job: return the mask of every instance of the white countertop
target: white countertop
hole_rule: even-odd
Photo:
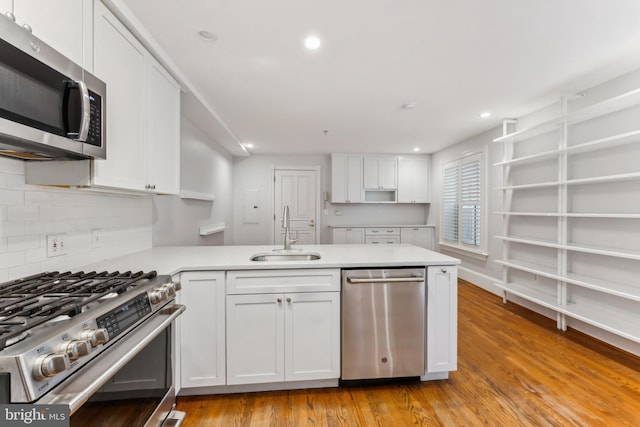
[[[346,225],[328,225],[329,228],[417,228],[421,227],[430,228],[435,228],[435,224],[350,224]]]
[[[313,252],[321,255],[321,259],[312,261],[250,261],[250,257],[257,253],[269,253],[282,246],[206,246],[158,247],[93,264],[85,267],[85,271],[97,270],[144,271],[154,270],[161,274],[174,274],[181,271],[269,269],[329,268],[374,267],[426,266],[433,265],[457,265],[461,260],[409,244],[379,245],[356,244],[352,245],[328,245],[294,245],[295,252]]]

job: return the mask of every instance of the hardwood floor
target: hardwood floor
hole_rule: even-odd
[[[372,386],[189,397],[178,398],[178,409],[188,413],[183,427],[248,426],[476,426],[640,426],[640,359],[594,340],[573,330],[564,333],[555,329],[555,322],[511,303],[504,305],[500,298],[461,280],[459,288],[459,346],[458,369],[448,380]]]

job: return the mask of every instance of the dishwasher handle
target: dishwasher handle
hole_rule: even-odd
[[[372,283],[407,283],[424,282],[425,278],[422,276],[417,276],[413,277],[406,277],[384,278],[357,278],[347,277],[347,282],[355,284]]]

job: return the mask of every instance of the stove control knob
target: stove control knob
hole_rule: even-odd
[[[161,287],[151,291],[149,294],[149,299],[152,304],[156,304],[166,300],[169,296],[169,294],[166,288],[165,287]]]
[[[176,294],[181,288],[180,283],[178,282],[173,282],[165,285],[163,286],[167,291],[169,299],[170,298],[174,297]]]
[[[67,343],[63,344],[61,351],[66,352],[70,360],[72,361],[76,360],[85,355],[89,354],[92,348],[90,341],[85,339],[86,340],[73,340]]]
[[[110,338],[108,332],[105,328],[99,328],[97,329],[93,329],[85,331],[82,335],[82,338],[90,343],[92,347],[97,347],[98,345],[106,343]]]
[[[41,381],[49,377],[52,377],[70,368],[70,361],[68,355],[65,353],[54,353],[42,356],[37,360],[33,370],[33,375],[37,380]]]

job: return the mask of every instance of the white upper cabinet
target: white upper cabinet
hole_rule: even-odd
[[[332,154],[332,182],[331,203],[358,203],[363,201],[362,168],[363,160],[363,156],[340,154]]]
[[[143,190],[147,184],[145,178],[146,172],[143,167],[145,158],[145,112],[147,108],[145,85],[146,77],[145,49],[138,41],[101,2],[95,2],[94,35],[95,39],[95,74],[107,84],[106,136],[107,144],[107,160],[95,160],[93,185],[139,190]]]
[[[429,167],[429,159],[425,157],[398,157],[398,203],[429,203],[429,181],[428,177]]]
[[[89,68],[90,62],[90,51],[92,43],[85,41],[90,41],[91,33],[90,22],[91,24],[92,2],[83,0],[19,0],[13,1],[1,0],[0,5],[0,11],[4,13],[9,12],[13,13],[19,25],[28,25],[32,30],[33,34],[79,65]]]
[[[179,194],[180,190],[180,88],[178,84],[157,61],[150,57],[148,69],[148,79],[149,87],[148,100],[149,112],[148,121],[147,156],[149,160],[148,168],[148,184],[156,186],[152,190],[158,193],[169,194]]]
[[[107,160],[95,160],[94,166],[93,185],[138,191],[168,194],[179,194],[179,151],[180,89],[178,84],[110,11],[101,2],[95,2],[94,54],[95,74],[107,83]]]
[[[365,189],[378,189],[382,190],[395,189],[397,188],[397,156],[365,156],[363,162],[363,180]]]

